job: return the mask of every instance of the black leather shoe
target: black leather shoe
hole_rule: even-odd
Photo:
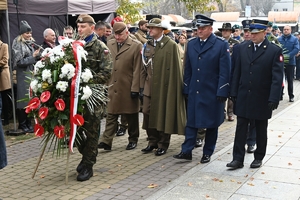
[[[126,129],[122,128],[118,128],[120,129],[116,132],[116,136],[121,136],[125,135],[126,131]]]
[[[82,161],[81,161],[77,167],[76,170],[79,174],[85,166]]]
[[[93,175],[93,171],[92,167],[87,167],[85,166],[78,175],[77,177],[77,181],[85,181],[90,179]]]
[[[201,140],[200,138],[196,140],[195,148],[202,147],[203,141],[202,143],[202,138]]]
[[[255,160],[251,163],[250,168],[259,168],[262,164],[262,160]]]
[[[254,153],[255,150],[254,145],[248,145],[247,149],[247,153]]]
[[[210,157],[212,156],[208,155],[203,155],[200,161],[200,163],[206,163],[210,162]]]
[[[156,156],[160,156],[166,154],[166,150],[162,148],[158,148],[155,153]]]
[[[131,150],[136,148],[137,144],[138,143],[129,142],[129,143],[126,148],[126,150]]]
[[[290,98],[289,101],[290,102],[294,102],[294,98]]]
[[[29,133],[29,130],[25,122],[23,123],[19,123],[18,129],[20,129],[25,133]]]
[[[98,144],[98,148],[101,149],[107,150],[110,151],[111,150],[111,146],[108,145],[103,142],[101,142]]]
[[[145,153],[149,153],[153,151],[153,150],[159,148],[156,146],[150,146],[148,145],[147,147],[141,150],[141,151]]]
[[[230,167],[232,169],[243,168],[244,166],[242,162],[235,160],[234,160],[229,163],[227,163],[226,167]]]
[[[173,155],[173,158],[178,159],[192,160],[192,154],[190,153],[191,154],[180,152],[179,154],[175,155]]]

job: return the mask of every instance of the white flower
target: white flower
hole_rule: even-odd
[[[67,77],[67,79],[71,79],[75,74],[75,67],[71,64],[68,63],[64,65],[61,69],[61,74],[58,76],[61,78]]]
[[[58,56],[62,58],[63,56],[64,58],[65,53],[62,48],[62,46],[57,46],[53,48],[53,54],[56,56]]]
[[[51,48],[47,48],[45,49],[44,50],[41,55],[43,57],[48,56],[50,56],[46,54],[51,54],[52,53],[52,49]]]
[[[38,80],[34,79],[35,80],[32,80],[30,84],[30,88],[32,89],[34,93],[36,93],[38,89]]]
[[[89,86],[85,86],[84,88],[83,86],[83,94],[81,98],[81,100],[85,100],[89,98],[92,94],[92,91]]]
[[[78,55],[79,55],[86,61],[87,60],[86,56],[88,55],[87,50],[86,52],[82,46],[78,46],[77,50],[78,52],[77,51]]]
[[[68,87],[68,82],[64,81],[58,81],[57,86],[56,84],[56,89],[61,90],[59,91],[65,92]]]
[[[70,45],[74,40],[73,39],[65,38],[61,40],[59,40],[59,44],[66,47]]]
[[[34,66],[34,74],[37,74],[41,68],[44,68],[45,66],[44,62],[40,61],[38,61]]]
[[[51,77],[47,79],[47,82],[51,85],[53,82],[51,78]]]
[[[92,71],[91,73],[90,69],[86,68],[84,72],[81,73],[81,77],[82,81],[86,83],[91,79],[93,78]]]
[[[44,71],[43,69],[42,76],[42,80],[45,81],[49,78],[51,78],[51,70],[49,69],[45,69]]]

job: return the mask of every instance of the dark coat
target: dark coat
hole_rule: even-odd
[[[111,52],[113,63],[112,75],[108,85],[113,85],[108,88],[108,96],[110,100],[108,103],[108,108],[107,112],[113,114],[129,114],[138,113],[139,109],[139,98],[131,98],[131,92],[139,92],[140,86],[140,71],[142,66],[141,53],[142,45],[139,41],[131,39],[129,36],[128,38],[118,52],[117,47],[117,43],[115,39],[108,40],[108,47]]]
[[[202,49],[200,51],[200,42],[199,38],[191,39],[188,43],[185,57],[184,80],[184,94],[188,95],[187,118],[187,126],[198,128],[217,128],[224,120],[224,103],[220,103],[217,99],[217,96],[228,97],[229,92],[230,70],[230,56],[228,43],[220,38],[217,37],[213,34],[211,34],[205,43]]]
[[[268,107],[268,102],[273,102],[278,103],[280,99],[281,90],[283,78],[283,62],[282,49],[275,44],[271,43],[266,39],[265,39],[257,51],[254,52],[253,42],[249,41],[243,43],[239,45],[239,52],[241,52],[236,60],[234,72],[231,89],[231,96],[238,97],[234,109],[234,113],[238,116],[250,119],[263,120],[271,118],[272,112]]]

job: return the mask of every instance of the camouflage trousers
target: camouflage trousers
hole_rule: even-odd
[[[83,126],[78,130],[78,134],[76,136],[76,145],[79,151],[82,155],[82,163],[87,166],[91,167],[96,163],[96,159],[98,152],[98,142],[100,134],[100,128],[102,116],[101,114],[97,113],[97,111],[96,110],[94,114],[91,114],[87,109],[84,110],[84,114],[83,116],[85,121]]]

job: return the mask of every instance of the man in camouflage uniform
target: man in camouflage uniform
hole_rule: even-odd
[[[82,14],[76,20],[79,38],[80,39],[85,41],[84,49],[88,52],[87,61],[83,61],[82,65],[88,68],[92,71],[93,75],[93,80],[95,84],[104,84],[110,79],[111,73],[111,69],[112,61],[110,53],[107,47],[104,43],[97,39],[97,35],[94,33],[95,23],[94,19],[90,15]],[[79,173],[77,177],[77,181],[84,181],[89,180],[89,178],[93,176],[93,171],[92,166],[96,163],[96,159],[98,152],[97,146],[99,137],[101,117],[103,113],[103,105],[95,107],[94,113],[90,113],[87,107],[84,108],[83,115],[85,122],[83,126],[79,131],[79,136],[75,139],[78,141],[76,145],[77,145],[79,151],[82,155],[82,159],[76,170]]]
[[[242,31],[242,27],[237,24],[235,24],[232,28],[233,35],[233,39],[238,40],[236,41],[243,42],[244,40],[244,39],[241,35]]]
[[[233,46],[240,43],[236,40],[231,37],[231,33],[232,33],[236,30],[233,28],[231,28],[231,24],[229,23],[223,23],[222,28],[219,28],[219,31],[221,31],[222,35],[223,38],[227,41],[229,45],[230,55],[232,55],[233,50]],[[229,98],[227,101],[227,111],[228,121],[234,121],[233,112],[233,103]]]
[[[276,36],[273,35],[272,31],[273,23],[269,21],[268,24],[266,31],[267,32],[266,36],[269,41],[274,43],[278,45],[280,45],[280,44]]]

